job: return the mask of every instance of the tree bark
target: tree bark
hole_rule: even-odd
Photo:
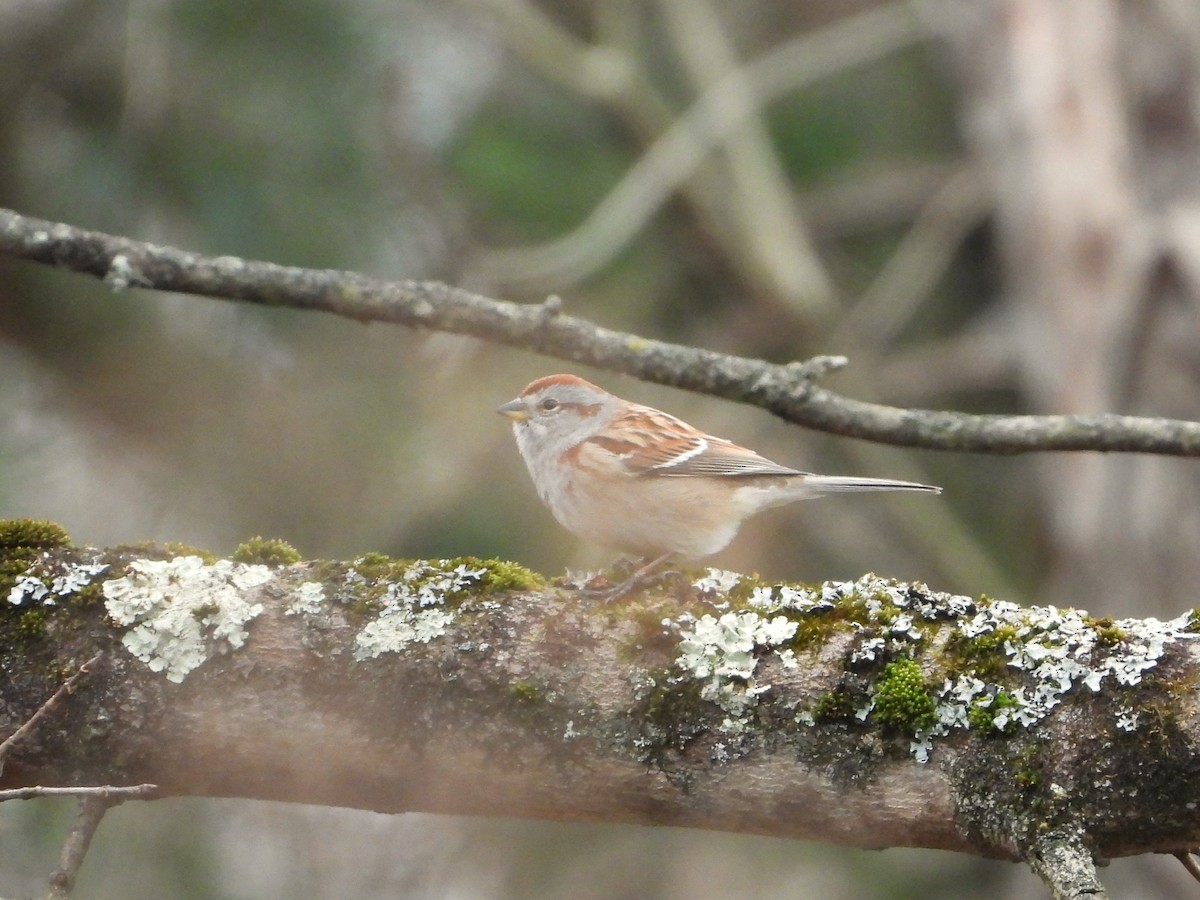
[[[260,798],[373,809],[677,825],[806,839],[873,848],[913,845],[1037,863],[1049,847],[1100,857],[1183,850],[1200,844],[1200,811],[1180,798],[1195,796],[1200,770],[1196,684],[1200,671],[1193,619],[1116,621],[945,594],[868,575],[854,583],[788,587],[728,573],[669,577],[643,594],[615,604],[596,601],[567,580],[552,584],[510,563],[472,560],[397,561],[374,555],[347,562],[296,562],[273,541],[242,545],[233,561],[205,558],[174,548],[79,549],[19,521],[0,527],[6,593],[0,733],[11,735],[97,651],[104,655],[7,755],[0,786],[154,783],[162,794]]]

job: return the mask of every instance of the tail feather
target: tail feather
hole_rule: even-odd
[[[913,491],[935,493],[941,493],[942,488],[935,486],[898,480],[886,479],[834,476],[808,475],[805,479],[805,485],[817,492],[899,491]]]

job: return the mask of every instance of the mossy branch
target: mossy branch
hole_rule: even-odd
[[[225,256],[212,257],[24,216],[14,211],[0,208],[0,253],[102,278],[115,289],[144,288],[331,313],[361,321],[379,321],[470,336],[635,376],[641,379],[759,406],[790,422],[831,433],[884,443],[931,449],[1009,454],[1037,451],[1082,450],[1200,456],[1200,422],[1115,415],[1003,416],[898,408],[846,398],[815,384],[816,378],[846,363],[840,357],[819,357],[804,363],[782,365],[654,340],[611,330],[563,313],[556,298],[535,306],[495,300],[437,282],[388,282],[345,271],[295,268]]]
[[[512,563],[473,559],[402,561],[375,554],[344,562],[299,562],[282,542],[253,539],[228,559],[152,546],[103,550],[48,544],[39,523],[0,523],[1,661],[9,675],[0,686],[0,735],[13,733],[87,659],[104,654],[27,739],[13,745],[0,787],[153,783],[158,794],[250,797],[373,809],[691,826],[871,847],[916,846],[1027,861],[1052,884],[1057,859],[1083,860],[1200,847],[1200,809],[1180,802],[1200,779],[1200,646],[1194,614],[1171,620],[1094,620],[1084,614],[946,594],[873,576],[842,584],[784,585],[721,572],[682,574],[614,605],[589,599],[569,579],[551,582]]]

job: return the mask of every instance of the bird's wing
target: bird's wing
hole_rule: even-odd
[[[587,440],[595,448],[612,455],[629,474],[643,476],[695,477],[762,476],[791,476],[805,473],[775,463],[748,449],[724,439],[701,433],[673,416],[647,407],[635,407],[620,416],[607,429]]]

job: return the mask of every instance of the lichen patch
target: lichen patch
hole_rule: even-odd
[[[241,648],[248,636],[245,624],[262,613],[264,605],[246,600],[246,593],[272,578],[268,567],[220,560],[210,565],[198,556],[179,556],[169,560],[134,559],[123,577],[105,581],[102,587],[107,613],[117,625],[129,627],[121,641],[131,654],[153,670],[165,672],[168,680],[178,683],[213,654],[225,648]]]
[[[849,636],[843,664],[859,687],[823,698],[814,709],[797,708],[797,699],[779,698],[793,709],[796,724],[809,727],[831,717],[870,723],[910,738],[909,751],[918,762],[927,762],[937,738],[962,729],[1002,735],[1038,724],[1073,692],[1097,693],[1107,685],[1131,689],[1158,665],[1167,645],[1197,637],[1191,612],[1165,622],[1154,619],[1095,620],[1083,610],[1034,607],[932,591],[922,583],[906,584],[868,574],[853,582],[829,582],[819,585],[754,584],[740,610],[697,618],[687,614],[662,623],[680,633],[675,669],[701,684],[700,696],[729,714],[723,730],[746,731],[769,686],[758,679],[760,661],[773,654],[785,670],[797,667],[796,652],[841,632]],[[693,586],[706,592],[747,586],[727,573],[711,570]],[[1113,728],[1136,731],[1142,719],[1126,700],[1113,705]]]
[[[445,571],[427,562],[414,562],[396,578],[387,583],[380,598],[382,605],[375,618],[366,624],[357,635],[354,656],[358,661],[373,658],[387,652],[401,652],[414,643],[425,643],[442,635],[454,620],[454,610],[447,605],[447,601],[483,580],[488,572],[486,567],[474,568],[462,563]],[[346,580],[353,580],[357,573],[352,569]]]

